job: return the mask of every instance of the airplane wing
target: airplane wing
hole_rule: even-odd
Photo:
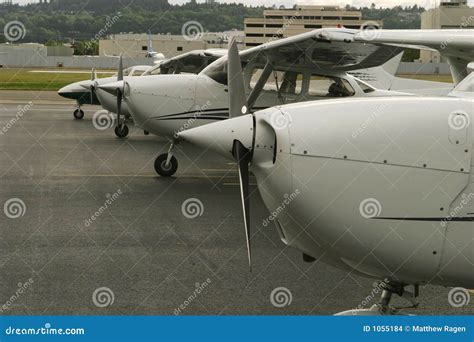
[[[442,56],[446,58],[451,67],[454,80],[456,85],[467,76],[467,65],[474,60],[474,30],[470,29],[450,29],[448,30],[381,30],[375,33],[367,34],[360,30],[354,37],[354,41],[362,43],[375,44],[381,46],[392,46],[433,51],[438,51]]]
[[[265,64],[268,58],[275,68],[294,69],[310,69],[314,71],[321,70],[327,71],[342,72],[379,66],[385,63],[403,51],[402,47],[359,41],[354,41],[354,35],[360,31],[342,28],[329,28],[327,29],[318,29],[295,36],[276,40],[243,51],[240,55],[243,62],[254,62],[258,64]]]

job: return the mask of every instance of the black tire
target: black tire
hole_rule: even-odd
[[[84,112],[80,109],[76,109],[73,113],[73,115],[75,119],[79,120],[83,119],[84,115]]]
[[[144,135],[149,135],[150,134],[149,131],[144,130]]]
[[[120,138],[124,138],[128,136],[129,132],[129,129],[127,125],[124,125],[120,126],[116,126],[114,130],[116,136]]]
[[[155,170],[160,176],[165,177],[169,177],[175,174],[176,170],[177,172],[178,164],[177,160],[173,155],[171,158],[170,163],[168,167],[166,167],[167,154],[166,153],[158,156],[155,161],[154,166]]]

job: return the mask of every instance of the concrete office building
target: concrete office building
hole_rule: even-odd
[[[368,26],[382,28],[383,24],[382,20],[372,21],[363,20],[361,11],[348,11],[335,6],[308,6],[298,5],[292,9],[284,9],[264,10],[264,18],[247,18],[244,20],[245,30],[245,46],[250,47],[259,45],[273,39],[283,38],[320,28],[335,27],[341,25],[347,28],[358,29]]]
[[[244,35],[243,31],[237,31],[218,32],[201,32],[195,37],[189,37],[182,35],[171,35],[167,34],[153,35],[151,37],[154,50],[165,55],[167,58],[176,56],[180,54],[194,50],[214,48],[227,48],[228,39],[231,37],[236,37],[237,41],[243,43]],[[148,42],[148,34],[117,34],[99,40],[99,55],[102,56],[112,55],[117,56],[122,53],[124,57],[135,58],[142,58],[147,50]]]
[[[421,16],[421,29],[463,29],[465,28],[474,29],[474,8],[469,7],[466,0],[442,0],[439,7],[424,12]],[[424,63],[435,63],[440,62],[440,54],[436,52],[422,51],[420,55],[420,60]]]

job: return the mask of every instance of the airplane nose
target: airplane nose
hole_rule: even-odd
[[[179,137],[199,146],[205,148],[212,150],[228,158],[233,159],[232,150],[233,152],[234,141],[239,141],[243,146],[249,150],[251,150],[253,146],[254,131],[254,122],[253,115],[250,114],[201,126],[178,133]]]
[[[115,96],[117,92],[117,88],[118,89],[122,90],[124,86],[124,81],[116,81],[118,82],[114,82],[101,85],[98,86],[99,89],[106,91],[106,92]]]

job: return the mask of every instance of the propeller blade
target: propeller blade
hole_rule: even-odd
[[[96,72],[96,70],[94,66],[91,71],[91,81],[95,81],[97,77]]]
[[[122,100],[123,94],[121,89],[119,88],[117,88],[117,94],[116,92],[117,98],[117,111],[119,115],[121,111]]]
[[[251,160],[251,154],[250,150],[245,147],[239,140],[234,140],[233,146],[232,153],[238,165],[240,185],[242,205],[244,220],[248,257],[250,271],[252,266],[251,259],[250,232],[250,214],[249,195],[250,197],[249,188],[249,164]]]
[[[229,109],[230,118],[237,117],[247,113],[247,103],[244,85],[244,80],[242,72],[241,61],[237,45],[236,39],[232,39],[229,43],[228,58],[227,72],[228,82],[228,89],[230,101],[230,111]]]
[[[93,96],[95,88],[94,89],[94,85],[93,83],[90,87],[90,99],[92,105],[93,103]]]
[[[119,60],[119,63],[117,77],[117,81],[122,81],[123,79],[123,57],[121,53]]]

